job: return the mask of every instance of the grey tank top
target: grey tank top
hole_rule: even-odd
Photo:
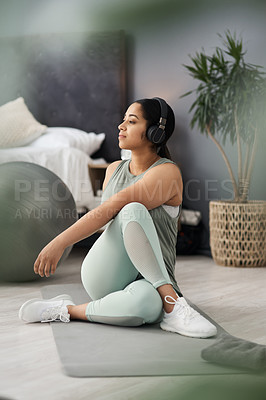
[[[167,212],[167,208],[162,205],[151,210],[149,212],[153,220],[158,236],[165,265],[174,288],[179,293],[181,293],[175,278],[174,273],[176,258],[176,245],[178,229],[178,220],[180,212],[178,212],[178,215],[172,216]],[[175,164],[174,162],[166,158],[160,158],[145,171],[141,174],[136,176],[130,172],[129,167],[130,160],[122,160],[110,178],[103,192],[101,201],[103,202],[110,198],[111,196],[125,188],[135,183],[144,176],[145,173],[150,169],[158,165],[166,163],[171,163]]]

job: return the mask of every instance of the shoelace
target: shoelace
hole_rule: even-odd
[[[58,306],[56,307],[52,307],[48,308],[42,313],[41,318],[42,318],[41,322],[46,322],[59,321],[64,322],[66,323],[70,321],[70,315],[68,312],[67,307]]]
[[[198,314],[197,310],[196,312],[192,307],[191,308],[184,298],[182,298],[182,297],[177,300],[172,297],[173,296],[167,295],[166,295],[164,299],[168,304],[173,304],[175,307],[175,312],[176,310],[178,314],[182,314],[182,316],[186,319],[187,317],[192,318],[196,317]],[[169,298],[173,301],[168,301],[167,298]]]

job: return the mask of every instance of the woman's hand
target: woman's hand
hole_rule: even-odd
[[[34,270],[35,274],[39,274],[42,277],[47,276],[45,277],[49,277],[51,271],[51,274],[54,274],[58,263],[65,249],[59,242],[56,237],[54,240],[53,240],[45,246],[39,254],[34,264]]]

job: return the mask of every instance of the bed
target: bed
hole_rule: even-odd
[[[94,208],[94,195],[88,172],[88,164],[110,162],[120,158],[120,150],[118,146],[117,127],[123,115],[126,104],[125,36],[122,31],[112,32],[63,33],[17,37],[0,38],[0,54],[1,58],[0,73],[0,164],[12,161],[26,161],[36,163],[45,167],[55,173],[67,184],[73,195],[79,212]],[[7,115],[6,109],[1,111],[1,106],[21,101],[40,126],[37,136],[26,140],[9,142],[12,130],[5,120]],[[1,135],[9,138],[1,143]]]

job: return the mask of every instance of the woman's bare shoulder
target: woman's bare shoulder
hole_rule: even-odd
[[[156,166],[148,171],[144,178],[146,177],[146,182],[149,181],[155,185],[160,186],[164,192],[168,193],[169,196],[165,200],[162,204],[166,204],[174,206],[180,205],[182,201],[182,197],[183,187],[182,176],[179,167],[174,163],[163,163]]]
[[[123,160],[117,160],[108,165],[107,170],[106,168],[105,178],[103,184],[103,190],[104,190],[109,180],[114,172],[118,166],[122,161]]]
[[[122,161],[123,160],[119,160],[115,161],[111,163],[108,165],[107,170],[108,171],[114,172],[117,167]]]
[[[181,177],[181,173],[180,169],[177,164],[170,162],[166,162],[156,166],[148,171],[152,176],[153,172],[155,174],[161,173],[159,174],[170,174],[171,178],[180,179]]]

